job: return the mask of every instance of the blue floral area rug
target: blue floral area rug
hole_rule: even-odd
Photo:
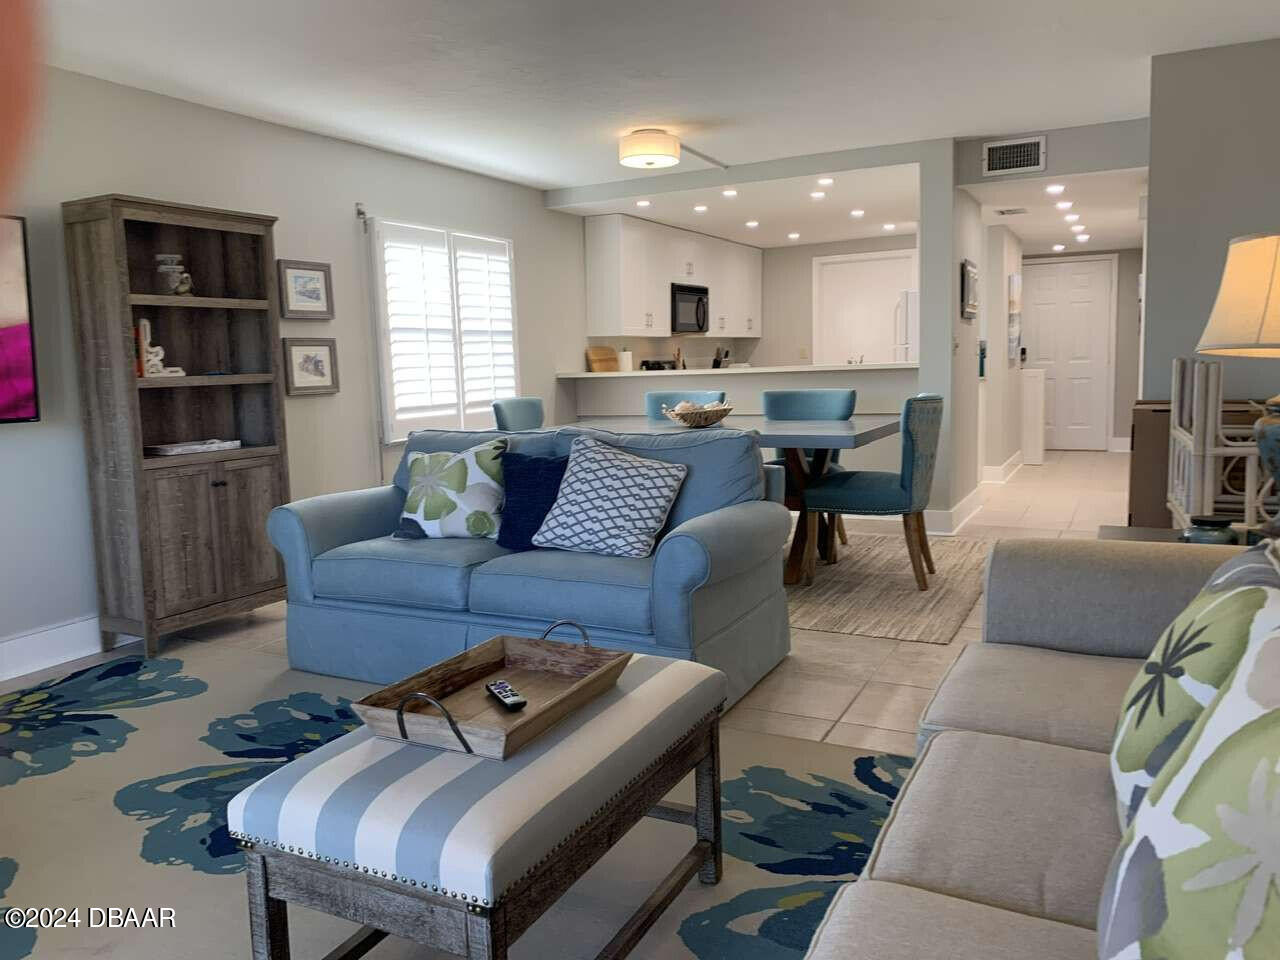
[[[184,644],[158,660],[124,657],[0,698],[0,899],[5,907],[172,907],[174,929],[0,929],[0,959],[88,956],[133,960],[246,958],[249,954],[242,857],[227,834],[224,810],[230,797],[283,764],[360,725],[349,705],[371,689],[368,685],[291,671],[282,657],[211,642]],[[857,877],[910,769],[910,758],[859,754],[849,749],[725,728],[722,732],[722,794],[725,865],[723,882],[710,888],[693,880],[632,955],[636,957],[754,960],[801,958],[837,887]],[[691,842],[686,827],[648,819],[635,828],[514,946],[513,958],[593,958]],[[290,908],[294,955],[321,956],[352,932],[352,924],[303,909]],[[414,945],[389,938],[369,955],[376,960],[431,956]],[[692,786],[686,782],[672,798],[692,802]]]

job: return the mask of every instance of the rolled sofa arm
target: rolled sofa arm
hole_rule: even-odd
[[[1241,548],[1192,544],[1071,540],[1009,540],[996,543],[988,560],[984,636],[986,642],[1027,645],[1083,654],[1144,658],[1149,655],[1163,630],[1199,591],[1213,571]]]
[[[700,587],[718,583],[776,561],[779,589],[782,575],[781,555],[790,533],[790,513],[780,504],[765,499],[736,504],[695,517],[672,529],[661,542],[654,557],[652,602],[655,631],[659,643],[683,647],[692,642],[692,594]]]
[[[387,486],[328,494],[297,501],[277,507],[270,512],[267,523],[268,535],[284,561],[289,599],[314,600],[311,576],[311,562],[321,554],[342,545],[387,535],[395,530],[404,503],[405,493],[393,484]]]

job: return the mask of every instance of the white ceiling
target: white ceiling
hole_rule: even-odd
[[[1280,5],[1273,0],[1181,0],[1175,3],[1117,3],[1112,0],[1022,0],[1018,3],[956,3],[951,0],[904,0],[880,5],[834,0],[535,0],[109,0],[44,0],[50,64],[264,119],[544,187],[572,186],[634,177],[616,162],[616,136],[636,126],[666,126],[698,149],[730,164],[921,139],[1016,132],[1139,117],[1148,113],[1149,57],[1154,54],[1280,35]],[[689,156],[678,169],[699,169],[703,164]]]
[[[763,248],[899,234],[915,234],[919,211],[919,170],[915,163],[826,174],[835,182],[820,186],[817,176],[792,178],[648,195],[649,207],[637,207],[635,198],[569,205],[557,208],[582,215],[622,213]],[[721,194],[723,189],[737,189],[737,197],[727,198]],[[850,210],[863,209],[863,218],[852,218]],[[809,197],[813,191],[825,192],[823,200]],[[745,227],[747,220],[759,221],[758,228]],[[699,214],[693,208],[704,204],[708,210]],[[801,236],[792,242],[787,236],[796,231]],[[883,230],[886,223],[894,223],[895,231]]]
[[[1135,169],[1040,179],[1013,180],[964,187],[981,203],[984,223],[1007,225],[1022,241],[1026,255],[1052,254],[1052,245],[1062,242],[1067,248],[1063,255],[1094,250],[1112,250],[1142,247],[1142,223],[1139,217],[1139,197],[1147,192],[1147,169]],[[1075,242],[1068,222],[1063,219],[1066,214],[1079,214],[1077,224],[1085,224],[1089,242]],[[1051,183],[1063,184],[1067,189],[1059,196],[1048,195],[1044,188]],[[1026,207],[1027,214],[1000,216],[996,210]],[[1058,210],[1055,205],[1059,200],[1073,203],[1071,210]]]

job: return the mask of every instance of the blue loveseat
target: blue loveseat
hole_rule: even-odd
[[[664,435],[618,434],[566,427],[519,433],[424,431],[411,434],[392,485],[309,498],[276,508],[268,519],[269,536],[284,560],[288,587],[288,649],[290,664],[297,669],[379,683],[391,683],[500,633],[536,635],[557,619],[573,619],[586,625],[594,642],[612,648],[694,660],[721,669],[729,678],[729,702],[736,701],[788,653],[790,635],[781,564],[791,519],[782,504],[782,470],[764,466],[755,434],[721,429]],[[486,539],[393,539],[406,495],[410,452],[460,451],[497,436],[508,436],[511,451],[537,456],[565,456],[574,437],[586,434],[641,456],[688,465],[688,473],[654,554],[641,560],[545,549],[513,553]]]

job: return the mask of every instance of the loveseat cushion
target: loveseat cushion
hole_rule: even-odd
[[[471,578],[470,607],[473,612],[548,620],[570,618],[586,626],[617,629],[646,635],[652,633],[651,596],[653,558],[608,557],[548,549],[537,549],[526,552],[513,553],[490,560],[475,570]]]
[[[947,730],[931,739],[899,798],[863,874],[866,878],[910,885],[1008,910],[1091,929],[1095,924],[1100,893],[1111,858],[1119,840],[1107,754],[987,734]]]
[[[1096,938],[1088,930],[903,885],[864,879],[839,887],[806,956],[806,960],[925,960],[930,957],[958,960],[1096,960]]]
[[[1142,667],[1142,660],[1068,653],[1040,648],[982,642],[968,645],[952,666],[921,718],[920,729],[922,739],[945,729],[977,731],[1102,752],[1110,751],[1115,724],[1127,686]]]
[[[467,610],[468,585],[474,567],[508,552],[493,541],[486,539],[440,539],[402,540],[387,536],[344,545],[321,554],[312,563],[312,573],[315,595],[320,598],[395,604],[436,609]]]

